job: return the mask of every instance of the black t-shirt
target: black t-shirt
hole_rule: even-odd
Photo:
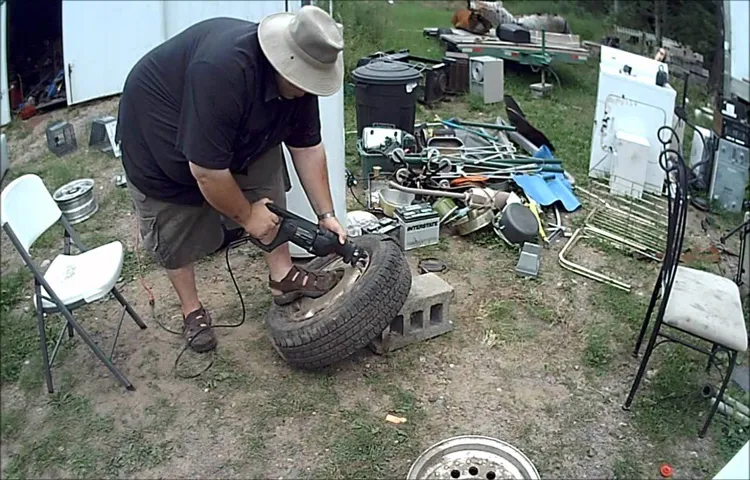
[[[200,205],[205,201],[189,168],[188,161],[210,169],[227,169],[240,174],[259,155],[283,142],[288,146],[301,148],[316,145],[321,141],[318,99],[313,95],[287,100],[280,97],[275,78],[275,73],[259,45],[256,23],[227,18],[214,18],[195,24],[147,53],[134,67],[126,79],[118,113],[117,138],[121,143],[123,163],[128,180],[145,195],[170,202]]]

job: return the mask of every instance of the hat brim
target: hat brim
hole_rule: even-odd
[[[284,78],[297,87],[311,94],[318,96],[329,96],[335,94],[343,85],[344,71],[343,54],[339,54],[336,62],[324,68],[319,68],[296,57],[294,50],[290,47],[289,42],[285,33],[289,24],[294,17],[293,13],[282,12],[265,17],[258,26],[258,36],[261,48],[274,69]]]

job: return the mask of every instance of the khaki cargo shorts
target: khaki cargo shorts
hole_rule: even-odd
[[[139,220],[140,235],[144,247],[154,254],[156,262],[161,266],[168,269],[177,269],[188,265],[213,253],[222,245],[224,238],[224,230],[222,226],[222,215],[207,202],[200,206],[174,204],[148,197],[128,182],[128,185]],[[286,192],[291,188],[281,145],[270,149],[248,167],[246,175],[235,174],[234,177],[246,197],[251,203],[266,197],[282,208],[286,207]],[[224,219],[228,228],[238,228],[237,224],[230,219]]]

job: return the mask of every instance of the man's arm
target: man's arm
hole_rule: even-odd
[[[318,215],[334,212],[333,203],[331,197],[325,149],[322,142],[312,147],[300,148],[288,147],[291,154],[295,169],[314,211]]]
[[[252,205],[247,200],[229,170],[233,156],[233,143],[236,132],[241,122],[244,96],[252,89],[247,86],[247,74],[232,63],[215,65],[205,60],[191,65],[187,72],[178,128],[177,148],[188,160],[190,170],[206,200],[217,210],[243,227],[250,235],[261,240],[275,231],[278,218],[265,208],[253,208],[267,201],[263,199]]]
[[[215,209],[241,226],[246,227],[249,223],[252,212],[252,206],[243,194],[230,171],[226,169],[209,169],[190,162],[190,170],[196,180],[201,191],[206,199]]]

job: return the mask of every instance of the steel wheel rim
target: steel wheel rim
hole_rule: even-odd
[[[485,479],[489,480],[512,479],[525,479],[536,480],[540,478],[538,472],[532,463],[521,451],[509,444],[500,440],[489,437],[476,435],[464,435],[450,438],[437,443],[426,450],[416,460],[410,469],[407,478],[418,480],[443,479]]]
[[[332,271],[340,268],[344,270],[344,275],[334,288],[324,295],[317,298],[302,298],[297,300],[290,305],[291,309],[290,317],[295,321],[302,321],[307,320],[326,308],[353,289],[356,283],[365,273],[369,267],[370,258],[369,255],[362,261],[353,266],[345,263],[341,257],[337,255],[333,255],[328,259],[324,265],[314,271]]]
[[[56,190],[53,195],[54,200],[61,211],[70,224],[77,224],[86,220],[92,216],[97,212],[99,207],[94,196],[94,179],[80,179],[69,182]]]

